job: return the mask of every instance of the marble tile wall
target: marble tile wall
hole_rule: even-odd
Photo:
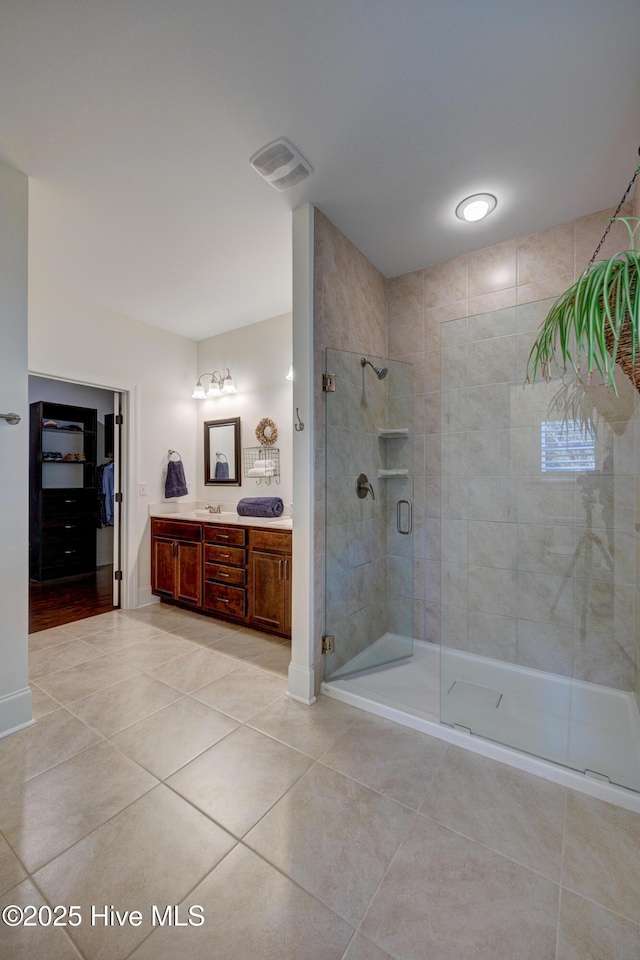
[[[607,533],[616,558],[614,572],[606,571],[592,550],[588,569],[581,553],[568,586],[564,564],[586,532],[586,518],[574,481],[559,481],[552,500],[541,494],[533,435],[540,426],[521,418],[534,391],[521,388],[533,331],[545,313],[539,301],[559,295],[585,268],[613,211],[603,211],[389,280],[388,285],[389,356],[412,361],[415,372],[415,452],[417,534],[415,575],[423,580],[416,593],[417,637],[467,648],[472,643],[477,652],[580,677],[632,690],[634,665],[639,659],[635,623],[635,595],[639,588],[633,531],[637,476],[635,447],[638,434],[635,391],[604,417],[616,460],[616,475],[605,482],[609,501],[616,506],[615,523]],[[600,255],[606,256],[627,246],[624,228],[614,226]],[[606,511],[598,519],[603,531],[608,525]],[[621,434],[610,426],[618,420],[625,424]],[[447,383],[441,382],[440,359]]]
[[[322,376],[327,348],[353,353],[378,358],[387,357],[387,305],[386,280],[320,211],[316,210],[314,216],[314,379],[316,403],[315,412],[315,547],[314,570],[315,607],[314,611],[315,675],[318,686],[324,675],[321,641],[325,626],[325,590],[330,601],[341,635],[355,642],[369,632],[371,624],[380,614],[378,601],[386,574],[385,500],[376,480],[370,477],[376,491],[375,512],[372,500],[358,500],[347,487],[347,478],[356,466],[355,460],[373,466],[374,448],[371,442],[372,408],[384,398],[384,410],[376,408],[376,420],[386,413],[386,384],[372,376],[364,394],[362,368],[339,370],[341,392],[335,396],[332,416],[342,419],[342,443],[337,447],[331,476],[327,477],[325,457],[325,398],[322,392]],[[327,503],[331,512],[328,540],[325,544],[325,489],[328,495]],[[331,582],[325,583],[325,548],[329,561],[327,568],[332,571]],[[358,438],[357,426],[366,428]]]
[[[493,610],[477,611],[475,632],[506,659],[515,655],[512,619],[520,620],[520,655],[560,673],[573,668],[586,679],[602,679],[608,670],[614,684],[629,689],[629,672],[640,662],[640,643],[630,610],[640,593],[640,557],[635,561],[632,585],[624,580],[631,568],[622,558],[616,568],[623,580],[615,585],[615,600],[630,636],[608,667],[597,642],[605,622],[592,623],[579,657],[558,624],[551,619],[543,631],[530,629],[526,617],[513,617],[508,597],[514,574],[538,591],[551,590],[560,560],[550,557],[569,548],[553,521],[558,511],[574,505],[575,493],[559,486],[554,511],[548,518],[534,484],[524,478],[515,486],[504,464],[512,456],[510,376],[519,383],[534,328],[541,319],[539,301],[559,295],[585,268],[613,211],[604,210],[386,281],[320,212],[316,211],[315,243],[316,471],[316,639],[318,652],[324,625],[324,432],[321,375],[326,345],[412,362],[414,373],[414,499],[415,595],[413,616],[416,638],[438,642],[442,638],[465,644],[468,638],[468,601],[490,588],[499,602]],[[600,254],[604,257],[626,246],[626,232],[614,226]],[[617,555],[623,558],[633,552],[629,530],[615,532]],[[520,545],[520,562],[534,569],[518,568],[518,542],[533,531],[527,560]],[[547,532],[553,527],[554,551],[539,546],[546,520]],[[471,455],[477,480],[471,486],[461,468]],[[486,557],[489,543],[496,543],[500,563],[488,567]],[[441,391],[440,352],[447,368],[447,390]],[[613,588],[602,584],[594,567],[593,580],[603,596]],[[640,482],[635,465],[634,503],[640,504]],[[519,538],[510,525],[518,510],[522,528]],[[457,465],[442,484],[442,462]],[[577,516],[572,520],[574,540],[583,533]],[[520,444],[523,471],[530,447]],[[466,432],[465,451],[453,434]],[[628,203],[622,214],[640,213],[640,199],[634,212]],[[468,562],[466,580],[461,566],[465,550]],[[636,424],[634,444],[640,449],[640,430]],[[635,688],[640,691],[640,671],[635,667]],[[319,653],[315,672],[323,675]],[[524,441],[527,427],[517,427]]]

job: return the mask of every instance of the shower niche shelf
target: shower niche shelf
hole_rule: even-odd
[[[387,439],[408,437],[409,433],[408,426],[403,428],[377,428],[377,436],[382,439]]]
[[[400,439],[409,437],[409,427],[387,428],[378,427],[377,431],[377,435],[379,439]],[[405,468],[399,468],[378,469],[377,474],[378,479],[383,479],[393,477],[403,477],[408,476],[409,470]]]
[[[378,469],[377,474],[378,479],[383,479],[393,477],[403,477],[408,476],[409,472],[407,468],[392,468],[388,469]]]

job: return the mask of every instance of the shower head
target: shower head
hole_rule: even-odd
[[[361,359],[361,365],[363,368],[367,365],[371,366],[379,380],[383,380],[387,375],[389,369],[385,367],[379,368],[373,365],[370,361],[363,357]]]

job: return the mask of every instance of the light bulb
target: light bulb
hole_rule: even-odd
[[[479,194],[468,197],[459,204],[456,208],[456,215],[461,219],[468,222],[473,222],[482,219],[495,209],[497,202],[496,198],[492,195],[488,194]]]
[[[191,398],[198,399],[205,399],[206,395],[205,396],[205,391],[203,386],[199,381],[195,387]]]

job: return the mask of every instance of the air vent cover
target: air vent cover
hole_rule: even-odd
[[[250,159],[250,164],[259,174],[277,190],[282,191],[290,189],[308,176],[314,171],[308,162],[290,142],[282,138],[266,145],[256,152]]]

